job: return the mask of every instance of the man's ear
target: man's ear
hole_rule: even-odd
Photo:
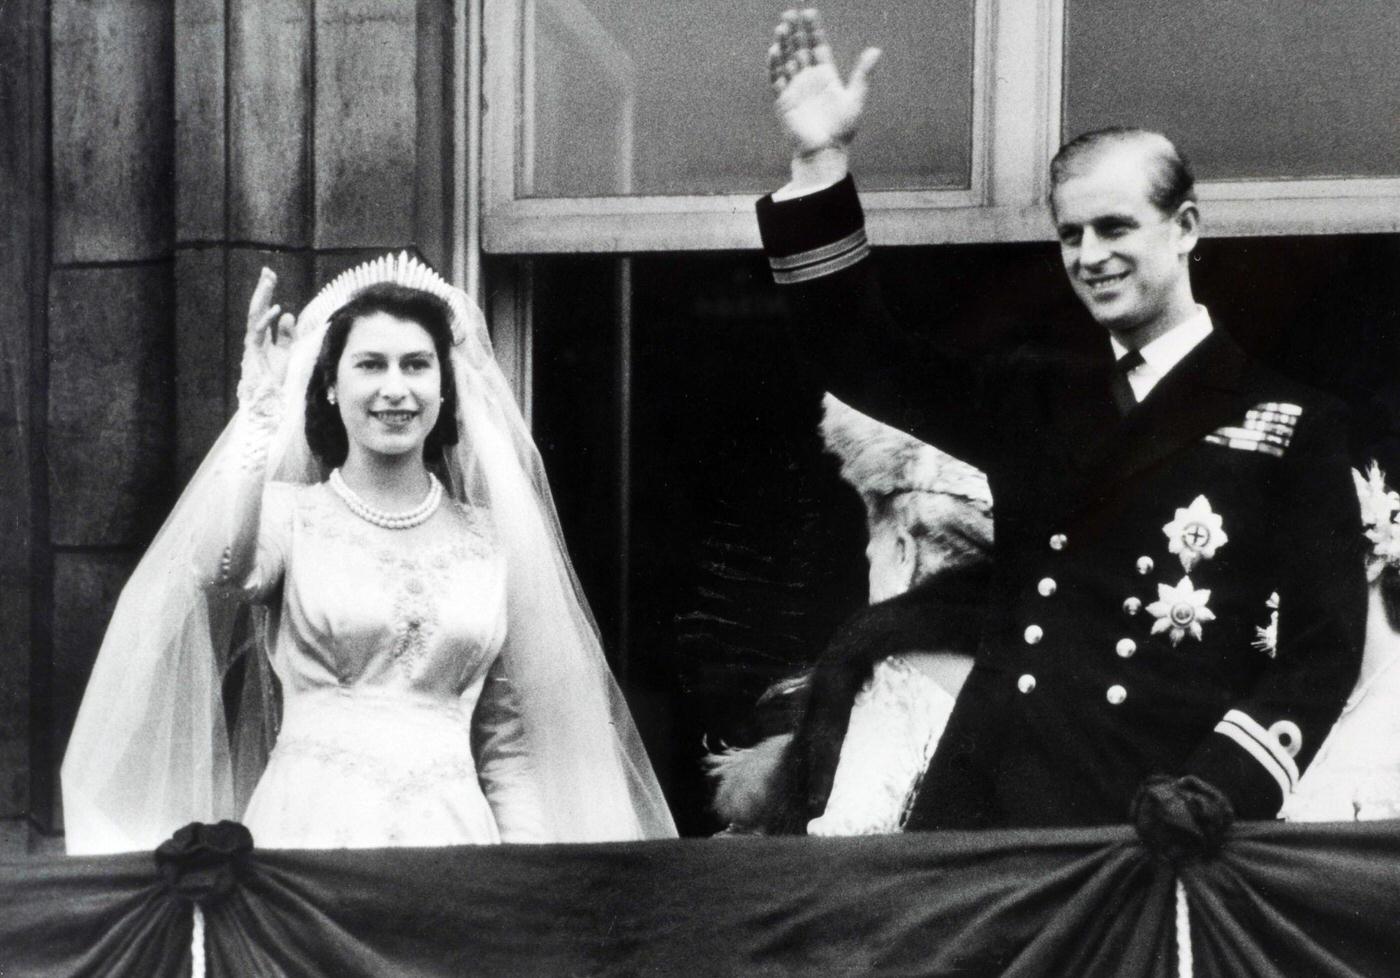
[[[900,526],[897,531],[897,551],[901,577],[907,584],[912,584],[917,565],[918,549],[917,541],[909,533],[905,527]]]
[[[1200,239],[1201,221],[1198,207],[1195,201],[1186,200],[1179,205],[1171,219],[1177,230],[1177,250],[1179,255],[1184,257],[1193,251]]]

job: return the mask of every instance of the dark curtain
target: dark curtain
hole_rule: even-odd
[[[729,838],[631,844],[316,852],[255,851],[235,870],[230,894],[204,905],[209,976],[339,975],[343,976],[726,975],[1168,976],[1175,974],[1175,868],[1148,853],[1128,828],[937,834],[841,839]],[[1191,910],[1191,939],[1197,978],[1400,975],[1400,822],[1330,825],[1240,824],[1216,859],[1188,864],[1181,871]],[[158,875],[150,854],[0,864],[0,973],[6,976],[189,975],[191,926],[189,891]]]

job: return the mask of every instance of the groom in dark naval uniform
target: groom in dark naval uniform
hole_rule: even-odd
[[[1196,815],[1272,819],[1338,716],[1359,669],[1365,609],[1359,514],[1346,454],[1342,404],[1251,361],[1194,300],[1188,267],[1200,222],[1190,166],[1164,135],[1133,129],[1095,131],[1066,144],[1051,163],[1051,210],[1069,285],[1107,336],[1097,360],[1039,348],[975,360],[947,354],[898,328],[882,303],[847,156],[878,50],[867,50],[843,83],[814,11],[786,13],[769,56],[778,119],[794,147],[792,182],[757,204],[760,228],[773,273],[790,301],[799,352],[836,397],[984,469],[994,497],[996,555],[988,620],[976,661],[928,771],[907,828],[1064,826],[1125,822],[1135,801],[1164,784]]]

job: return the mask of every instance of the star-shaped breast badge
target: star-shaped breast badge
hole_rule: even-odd
[[[1208,500],[1204,495],[1200,495],[1188,507],[1176,509],[1174,519],[1162,528],[1167,538],[1169,552],[1178,556],[1185,571],[1188,575],[1202,559],[1212,559],[1219,548],[1228,542],[1228,536],[1224,531],[1222,517],[1213,511]]]
[[[1176,586],[1158,583],[1159,599],[1148,605],[1146,610],[1156,618],[1151,630],[1152,635],[1167,633],[1173,645],[1178,645],[1185,636],[1189,635],[1199,641],[1203,633],[1203,623],[1215,620],[1215,616],[1208,606],[1211,593],[1209,589],[1197,590],[1186,575]]]

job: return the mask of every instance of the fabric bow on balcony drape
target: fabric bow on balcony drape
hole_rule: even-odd
[[[187,880],[166,856],[159,869],[149,853],[0,864],[0,975],[189,975],[192,903],[202,909],[209,976],[334,974],[342,976],[553,975],[770,975],[1175,976],[1178,871],[1189,906],[1191,973],[1201,978],[1400,975],[1400,822],[1329,825],[1238,824],[1214,858],[1174,864],[1147,851],[1130,827],[1061,831],[957,833],[839,839],[737,838],[598,845],[316,852],[243,851],[232,836],[187,837]]]

